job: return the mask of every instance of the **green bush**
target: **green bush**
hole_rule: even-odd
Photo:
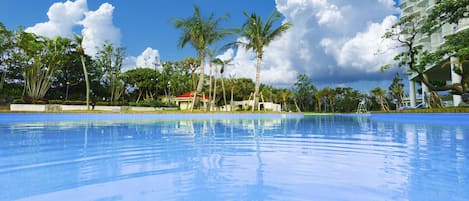
[[[22,99],[15,99],[11,102],[14,104],[23,104],[26,102]]]
[[[33,99],[32,104],[48,104],[48,101],[46,100],[34,100]]]
[[[96,102],[96,105],[99,106],[109,106],[112,104],[109,102]]]
[[[76,100],[66,100],[68,101],[63,101],[63,103],[61,104],[68,105],[86,105],[86,101]]]
[[[63,104],[64,101],[62,100],[49,100],[49,104]]]

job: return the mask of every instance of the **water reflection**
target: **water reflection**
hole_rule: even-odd
[[[447,200],[451,198],[458,200],[469,199],[469,194],[465,191],[469,186],[469,128],[467,124],[441,121],[396,121],[395,117],[340,115],[309,116],[301,119],[270,118],[232,119],[136,120],[107,120],[0,123],[0,176],[2,193],[0,200],[8,200],[22,198],[32,199],[73,197],[74,192],[87,192],[88,199],[81,197],[81,200],[147,200],[152,196],[167,200],[301,200],[307,199],[330,200]],[[123,186],[130,189],[121,190]]]

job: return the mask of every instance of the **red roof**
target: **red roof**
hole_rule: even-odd
[[[175,97],[177,98],[193,98],[195,93],[196,92],[187,92],[178,96]],[[198,97],[202,98],[203,99],[209,100],[210,99],[206,96],[203,96],[199,94]]]

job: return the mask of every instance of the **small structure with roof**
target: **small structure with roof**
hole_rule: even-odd
[[[194,96],[195,92],[187,92],[185,93],[175,97],[175,101],[178,106],[180,110],[190,110],[192,105],[193,99],[194,101]],[[200,103],[199,101],[199,106],[194,106],[194,109],[199,108],[200,108],[201,105],[203,109],[207,107],[210,100],[207,96],[198,94],[197,96],[199,97]]]

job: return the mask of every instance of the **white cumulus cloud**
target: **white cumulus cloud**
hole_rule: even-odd
[[[140,55],[136,57],[134,56],[128,56],[124,61],[122,69],[123,72],[137,68],[150,68],[154,69],[156,64],[157,69],[161,70],[162,67],[161,64],[159,52],[157,49],[152,49],[154,48],[147,47]]]
[[[139,67],[147,67],[154,68],[155,64],[159,66],[160,62],[160,58],[158,50],[147,47],[142,53],[141,55],[137,57],[136,62],[136,66]]]
[[[87,55],[93,56],[96,54],[98,49],[102,47],[105,42],[108,42],[119,47],[121,38],[120,29],[113,25],[113,13],[114,7],[108,3],[104,3],[95,11],[89,11],[85,13],[85,17],[81,23],[83,26],[82,34],[83,36],[83,46]]]
[[[393,51],[386,51],[387,47],[392,46],[392,42],[384,41],[381,37],[386,29],[398,19],[394,15],[398,13],[394,1],[384,0],[362,0],[358,1],[338,0],[276,0],[276,9],[285,16],[285,21],[291,22],[293,26],[289,31],[278,38],[264,49],[264,58],[261,77],[261,82],[268,84],[284,85],[290,85],[295,82],[298,75],[305,73],[318,85],[329,84],[339,84],[369,81],[392,80],[392,73],[383,73],[378,70],[380,66],[392,60]],[[232,53],[234,66],[231,71],[239,77],[255,78],[255,53],[240,48]]]
[[[85,53],[91,56],[95,56],[98,48],[101,48],[106,41],[119,47],[121,38],[120,30],[113,25],[113,13],[114,7],[108,3],[103,3],[96,11],[89,11],[87,5],[87,0],[78,0],[72,1],[68,0],[65,2],[57,2],[52,4],[47,13],[49,21],[38,23],[31,27],[28,27],[25,31],[51,38],[56,36],[67,37],[72,37],[74,28],[82,26],[83,46],[85,50]]]
[[[395,42],[391,40],[386,40],[382,38],[387,29],[389,29],[398,20],[396,16],[391,15],[385,18],[382,23],[371,23],[364,32],[359,32],[352,38],[345,41],[335,40],[328,38],[321,39],[320,45],[325,48],[326,53],[331,54],[334,56],[337,62],[338,66],[346,68],[351,67],[368,73],[371,72],[376,72],[380,70],[380,66],[392,62],[392,59],[396,52],[392,51],[387,51],[382,54],[378,54],[384,49],[391,49],[395,46]]]
[[[84,14],[88,9],[86,0],[77,0],[74,2],[70,1],[54,3],[48,10],[47,14],[49,21],[40,23],[26,29],[25,31],[51,38],[58,36],[67,37],[71,37],[73,33],[73,27],[83,18]]]

